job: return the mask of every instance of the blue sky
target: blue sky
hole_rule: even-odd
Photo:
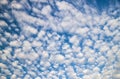
[[[14,1],[10,0],[1,0],[0,3],[0,79],[120,79],[120,5],[120,0],[97,0],[91,1],[93,0],[19,0]]]

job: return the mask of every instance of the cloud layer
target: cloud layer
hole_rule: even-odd
[[[119,79],[120,77],[120,47],[120,15],[119,17],[120,9],[118,5],[120,3],[116,0],[113,4],[108,0],[109,5],[104,3],[103,7],[100,5],[103,0],[101,2],[95,1],[94,2],[78,0],[74,1],[62,0],[34,0],[30,0],[12,1],[2,0],[0,3],[0,10],[1,8],[0,15],[0,54],[0,79]],[[105,6],[109,7],[106,10]]]

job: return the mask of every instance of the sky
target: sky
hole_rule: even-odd
[[[0,0],[0,79],[120,79],[120,0]]]

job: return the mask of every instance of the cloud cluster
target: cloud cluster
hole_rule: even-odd
[[[9,79],[7,78],[14,79],[108,79],[112,78],[119,79],[120,77],[119,71],[120,67],[119,65],[120,59],[120,31],[119,33],[120,27],[120,17],[115,17],[111,16],[104,10],[100,15],[97,9],[90,6],[86,3],[80,5],[85,10],[83,11],[80,10],[71,3],[64,0],[63,1],[57,0],[58,1],[50,0],[52,1],[43,0],[45,1],[39,0],[40,1],[35,0],[25,1],[24,0],[18,1],[7,2],[7,0],[0,2],[1,6],[9,5],[12,10],[7,13],[0,13],[0,17],[8,19],[0,20],[0,66],[1,70],[0,77],[2,79]],[[11,13],[14,17],[10,17]],[[117,14],[114,11],[113,14]]]

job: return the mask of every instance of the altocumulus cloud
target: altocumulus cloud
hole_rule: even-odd
[[[0,79],[120,79],[120,5],[120,0],[112,0],[106,1],[108,0],[93,0],[95,1],[87,0],[19,0],[13,0],[15,1],[7,0],[1,0],[0,3]]]

